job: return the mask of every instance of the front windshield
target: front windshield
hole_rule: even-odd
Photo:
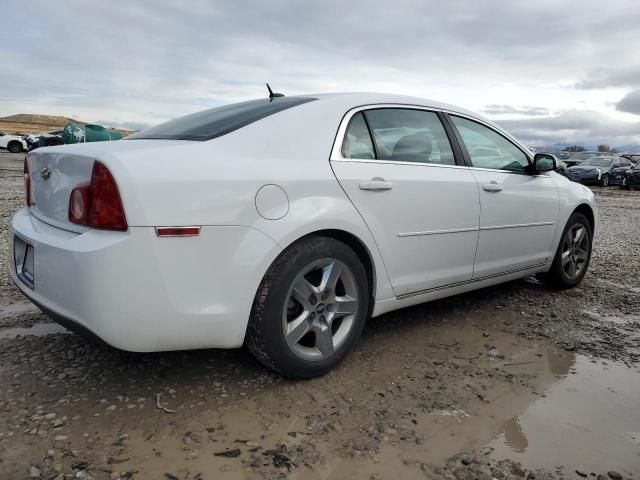
[[[611,164],[613,160],[609,158],[603,157],[593,157],[584,161],[581,165],[586,166],[609,167]]]

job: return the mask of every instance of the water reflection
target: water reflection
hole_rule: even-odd
[[[568,374],[572,367],[574,367],[576,362],[576,355],[573,353],[561,354],[549,349],[546,354],[547,362],[549,369],[549,371],[555,375],[561,376],[565,376]]]
[[[503,424],[499,436],[506,445],[515,453],[524,453],[529,445],[529,442],[520,422],[520,416],[514,416]],[[565,377],[575,365],[576,361],[576,356],[572,353],[562,354],[549,349],[546,353],[547,366],[550,373],[557,377]]]
[[[568,352],[563,354],[547,351],[546,356],[547,375],[552,375],[549,387],[520,415],[513,417],[504,423],[498,435],[490,444],[497,458],[510,458],[518,461],[529,467],[551,467],[562,465],[594,471],[614,469],[628,473],[640,472],[640,451],[638,440],[640,429],[640,411],[637,407],[637,400],[640,396],[639,370],[612,362],[594,362],[586,357]]]
[[[523,453],[528,446],[528,441],[523,431],[519,421],[519,417],[513,417],[503,425],[503,429],[504,441],[514,452]]]

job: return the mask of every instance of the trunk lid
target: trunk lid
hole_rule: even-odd
[[[27,160],[31,181],[32,214],[51,225],[68,230],[78,232],[86,231],[87,227],[75,224],[69,221],[68,216],[69,200],[72,190],[81,184],[89,184],[94,164],[100,157],[124,151],[138,150],[156,148],[173,143],[185,143],[153,140],[132,140],[71,145],[43,148],[30,152],[27,156]],[[119,179],[115,178],[117,185]]]
[[[43,150],[35,151],[28,155],[27,159],[31,181],[31,195],[32,203],[31,210],[34,215],[52,225],[75,231],[83,231],[87,228],[71,223],[68,219],[69,198],[72,190],[79,185],[90,181],[94,158],[82,155]]]

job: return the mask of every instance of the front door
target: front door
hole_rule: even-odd
[[[479,204],[476,180],[468,168],[457,164],[447,135],[437,114],[427,110],[402,108],[376,108],[356,113],[350,119],[340,152],[332,154],[332,167],[338,180],[372,232],[379,248],[396,295],[405,295],[471,279],[478,236]]]
[[[466,118],[451,115],[450,118],[457,131],[466,150],[472,173],[478,182],[481,208],[479,240],[474,269],[474,278],[480,278],[522,269],[545,263],[550,260],[553,237],[556,231],[559,212],[559,198],[556,186],[549,174],[531,175],[525,171],[529,163],[528,156],[510,140],[487,126]]]
[[[625,158],[615,158],[611,170],[611,183],[616,184],[622,184],[622,180],[626,174],[626,172],[631,166],[630,162]]]

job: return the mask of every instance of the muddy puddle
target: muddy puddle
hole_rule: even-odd
[[[0,328],[0,340],[5,339],[14,339],[19,337],[32,336],[40,337],[48,335],[59,334],[70,334],[70,332],[60,325],[56,323],[40,323],[32,326],[23,328],[19,327],[11,328]]]
[[[536,369],[540,381],[534,394],[499,388],[489,393],[489,404],[471,406],[466,410],[446,410],[419,417],[418,427],[427,437],[422,445],[399,448],[387,445],[373,461],[348,459],[329,462],[314,476],[301,475],[292,478],[351,478],[364,480],[380,474],[382,478],[404,478],[400,472],[413,468],[437,473],[437,467],[455,455],[475,451],[497,460],[509,459],[519,462],[526,470],[542,469],[574,478],[576,471],[595,474],[615,470],[626,476],[637,477],[640,471],[640,370],[625,365],[591,360],[586,356],[548,351],[536,361],[525,361],[526,354],[512,364]]]
[[[32,304],[27,302],[15,302],[17,303],[5,304],[0,304],[0,319],[9,318],[13,317],[17,315],[26,314],[36,314],[40,313],[40,310]]]
[[[631,474],[640,470],[640,371],[621,364],[591,360],[581,355],[567,357],[549,354],[547,358],[549,371],[556,376],[556,381],[544,392],[544,396],[531,402],[524,412],[507,420],[495,440],[490,443],[496,457],[514,459],[529,467],[545,467],[549,469],[562,465],[588,472],[598,472],[615,469]]]
[[[108,455],[122,459],[121,471],[134,469],[159,478],[166,472],[174,475],[227,473],[223,478],[268,478],[278,472],[292,479],[319,479],[422,478],[434,474],[454,456],[468,452],[488,458],[516,460],[532,470],[541,468],[574,476],[574,470],[602,473],[613,469],[628,475],[640,473],[640,370],[616,363],[599,361],[568,351],[561,351],[519,336],[476,328],[485,319],[472,317],[454,326],[445,321],[426,330],[407,329],[390,335],[397,350],[380,354],[359,352],[349,364],[331,376],[307,382],[285,382],[246,398],[240,398],[218,409],[183,416],[179,408],[167,429],[150,424],[128,433],[121,446]],[[359,366],[368,368],[367,378],[352,375]],[[174,406],[176,399],[167,396],[167,405]]]

